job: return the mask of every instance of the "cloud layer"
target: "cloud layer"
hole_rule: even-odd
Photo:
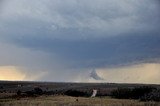
[[[7,66],[20,67],[21,71],[27,76],[34,74],[40,74],[31,79],[38,80],[67,81],[70,81],[70,76],[75,76],[74,81],[81,81],[80,76],[86,74],[88,77],[91,69],[112,68],[116,68],[130,66],[137,64],[160,63],[160,51],[159,47],[160,43],[160,25],[159,0],[120,0],[122,1],[114,0],[62,0],[64,1],[50,0],[29,1],[25,0],[13,0],[11,1],[1,1],[0,20],[0,58],[1,56],[0,66]],[[58,77],[62,74],[62,78]],[[90,81],[87,78],[86,81]]]

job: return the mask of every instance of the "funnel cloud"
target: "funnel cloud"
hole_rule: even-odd
[[[97,73],[95,69],[94,68],[90,74],[90,77],[96,80],[104,80],[104,79],[100,77]]]

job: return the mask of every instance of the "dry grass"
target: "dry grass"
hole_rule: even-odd
[[[77,97],[61,96],[40,96],[42,97],[30,98],[23,98],[19,99],[19,100],[15,98],[11,99],[0,99],[0,106],[160,106],[160,103],[156,102],[141,102],[134,100],[126,100],[116,99],[112,99],[107,97],[103,98],[97,98],[99,97],[93,98],[85,98],[81,97],[75,98]],[[77,100],[78,98],[78,102]]]

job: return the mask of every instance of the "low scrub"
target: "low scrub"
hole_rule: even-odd
[[[44,92],[41,88],[37,87],[35,88],[34,89],[34,90],[23,92],[28,96],[34,96],[43,95],[44,93]]]
[[[160,101],[160,89],[157,89],[153,90],[153,91],[149,93],[144,95],[144,96],[140,98],[142,101]]]
[[[86,92],[84,92],[76,90],[68,90],[65,92],[63,93],[68,96],[79,97],[88,97],[90,95]]]
[[[160,101],[160,90],[153,87],[147,86],[141,86],[143,87],[129,88],[119,88],[115,90],[114,89],[111,93],[111,97],[121,99],[137,99],[143,101]]]

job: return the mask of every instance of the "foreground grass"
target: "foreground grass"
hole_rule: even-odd
[[[0,106],[160,106],[160,102],[140,102],[136,100],[130,100],[114,99],[106,97],[102,98],[97,97],[95,98],[89,98],[77,97],[61,96],[40,96],[42,97],[28,98],[24,98],[16,99],[18,98],[6,99],[0,99]]]

